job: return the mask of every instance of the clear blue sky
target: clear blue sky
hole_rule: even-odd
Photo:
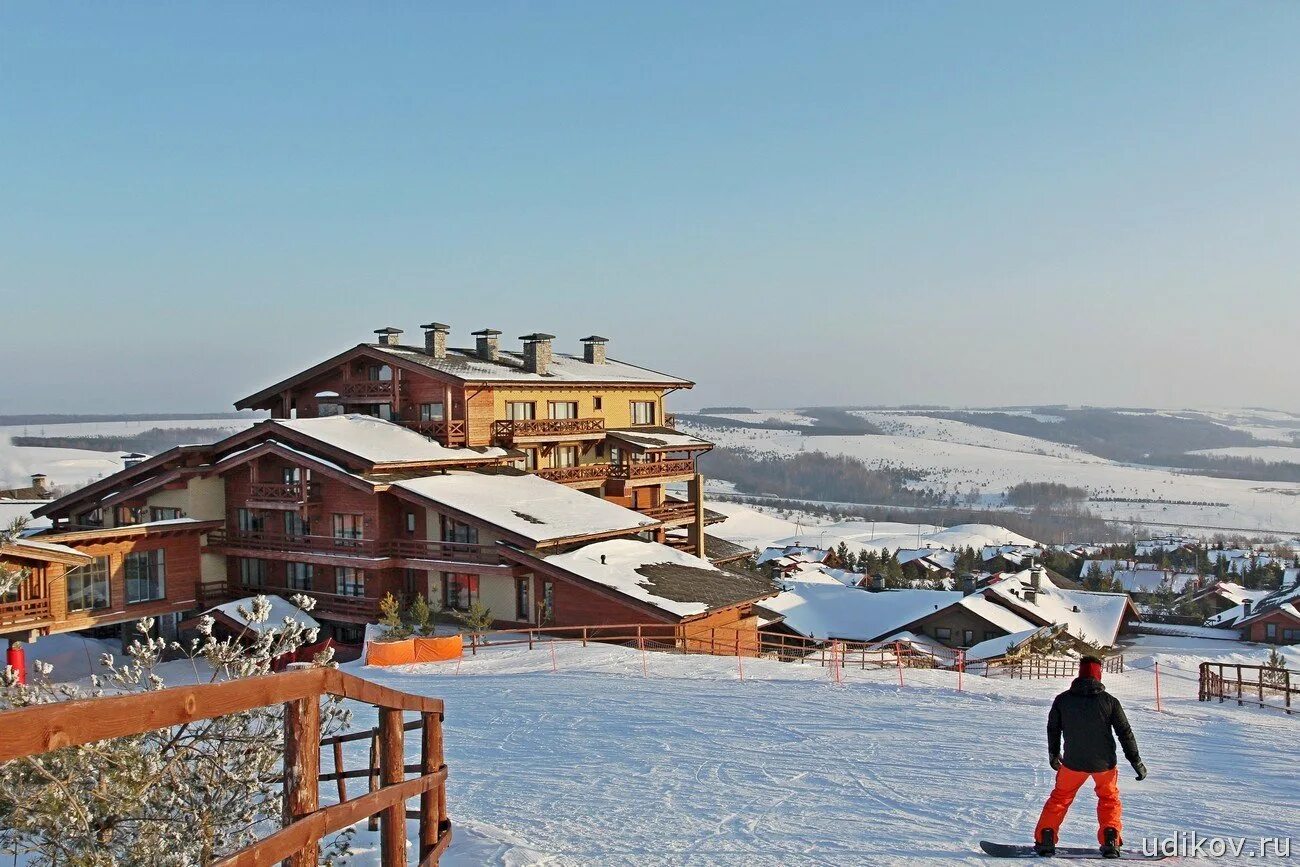
[[[1300,310],[1300,2],[1170,3],[705,2],[673,3],[7,3],[0,7],[0,287],[4,297],[0,412],[212,410],[362,339],[379,326],[449,321],[460,344],[475,327],[556,333],[564,349],[592,331],[612,337],[611,355],[695,378],[701,385],[677,405],[873,403],[1265,404],[1298,410],[1296,327]]]

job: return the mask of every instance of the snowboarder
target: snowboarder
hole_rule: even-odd
[[[1106,691],[1101,682],[1103,668],[1101,660],[1092,655],[1080,659],[1079,674],[1068,690],[1056,696],[1049,713],[1047,728],[1050,766],[1056,773],[1055,785],[1043,808],[1035,830],[1035,850],[1041,857],[1054,854],[1061,824],[1078,790],[1089,777],[1093,779],[1098,800],[1098,840],[1102,857],[1119,858],[1122,841],[1122,808],[1119,791],[1115,736],[1140,781],[1146,778],[1147,770],[1140,757],[1136,741],[1120,702]],[[1065,753],[1061,752],[1061,736],[1065,737]]]

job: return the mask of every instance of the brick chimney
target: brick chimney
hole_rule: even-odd
[[[390,327],[376,329],[374,333],[378,336],[377,341],[380,345],[395,346],[400,343],[400,335],[403,333],[401,329]]]
[[[1242,602],[1243,612],[1242,619],[1246,619],[1251,616],[1254,602],[1253,599],[1247,598]]]
[[[519,338],[524,342],[524,368],[526,372],[547,375],[552,358],[552,341],[555,336],[539,332],[523,336]]]
[[[46,481],[48,476],[42,473],[35,473],[31,475],[31,487],[35,489],[37,493],[42,495],[47,493]]]
[[[582,339],[584,361],[589,364],[606,364],[606,345],[609,339],[593,335]]]
[[[976,579],[974,575],[970,573],[965,573],[960,576],[960,581],[959,585],[963,595],[967,596],[973,594],[976,588]]]
[[[424,331],[426,353],[437,360],[446,358],[447,343],[450,327],[444,323],[432,322],[421,326]]]
[[[499,339],[500,331],[490,328],[486,328],[472,333],[476,340],[476,354],[484,360],[497,361],[499,357]]]

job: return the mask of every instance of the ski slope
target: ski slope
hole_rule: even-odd
[[[838,865],[991,864],[976,848],[978,839],[1027,840],[1051,783],[1043,732],[1048,705],[1066,681],[965,678],[959,693],[955,673],[906,670],[901,689],[896,671],[847,671],[844,686],[834,685],[821,667],[746,659],[742,675],[735,659],[649,653],[645,660],[633,649],[559,644],[553,674],[550,647],[494,649],[461,662],[378,669],[349,664],[347,669],[393,688],[445,698],[449,809],[457,834],[444,864],[655,865],[755,864]],[[1138,666],[1162,660],[1164,712],[1155,713],[1149,670],[1106,676],[1109,686],[1124,702],[1152,777],[1138,785],[1125,767],[1122,774],[1128,840],[1192,830],[1211,835],[1285,835],[1300,826],[1293,767],[1278,747],[1294,743],[1296,722],[1284,714],[1195,701],[1195,662],[1203,654],[1254,660],[1263,650],[1225,642],[1146,638],[1127,657]],[[1083,791],[1063,831],[1063,843],[1085,845],[1093,841],[1093,795]],[[357,864],[377,864],[375,836],[362,831],[356,839]],[[352,767],[364,764],[366,744],[358,741],[347,756]],[[418,761],[418,738],[409,737],[406,761]],[[356,727],[374,725],[369,711],[357,714]]]

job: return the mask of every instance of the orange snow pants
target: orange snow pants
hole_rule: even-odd
[[[1098,832],[1097,836],[1099,844],[1104,843],[1104,829],[1114,827],[1122,841],[1122,808],[1118,786],[1118,768],[1092,773],[1074,770],[1062,765],[1057,772],[1055,785],[1044,806],[1036,827],[1034,837],[1035,841],[1041,841],[1042,830],[1049,828],[1054,830],[1056,843],[1060,843],[1060,827],[1080,787],[1091,777],[1094,782],[1097,799]]]

